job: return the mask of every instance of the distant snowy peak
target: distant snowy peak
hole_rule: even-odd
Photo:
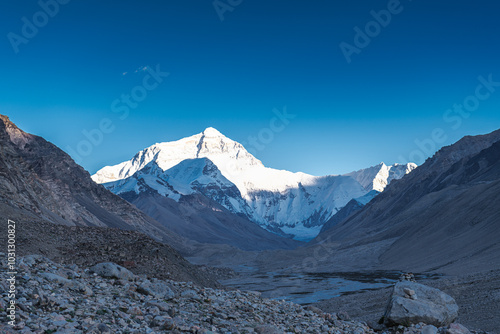
[[[127,178],[143,168],[154,159],[161,169],[166,170],[174,166],[187,159],[207,158],[214,162],[225,174],[232,173],[239,173],[244,169],[258,166],[263,167],[263,164],[249,153],[246,150],[242,145],[224,136],[216,129],[210,127],[199,134],[176,141],[160,143],[155,144],[137,153],[132,160],[123,162],[117,165],[104,167],[92,176],[93,180],[98,183],[106,183]]]
[[[417,165],[413,163],[402,164],[395,164],[391,166],[386,166],[383,162],[378,165],[371,167],[346,174],[344,176],[350,176],[357,180],[367,191],[375,190],[379,192],[382,192],[392,180],[399,179],[417,168]]]
[[[267,168],[247,151],[241,144],[226,137],[214,128],[208,128],[202,133],[173,142],[158,143],[139,152],[130,160],[114,166],[105,167],[92,176],[94,181],[102,184],[117,195],[133,191],[137,194],[155,192],[178,201],[184,196],[200,193],[217,202],[233,213],[241,214],[265,228],[276,233],[290,235],[299,240],[310,240],[318,234],[322,225],[351,200],[356,199],[361,203],[366,203],[378,193],[384,190],[388,183],[403,176],[414,168],[414,164],[387,166],[383,164],[344,175],[317,176]]]

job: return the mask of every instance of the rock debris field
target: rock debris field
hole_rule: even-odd
[[[256,292],[229,291],[198,287],[193,284],[152,278],[135,274],[113,263],[101,263],[85,270],[74,265],[63,265],[55,263],[40,255],[30,255],[17,259],[16,304],[14,325],[8,323],[9,287],[7,271],[2,270],[0,308],[1,314],[0,333],[72,333],[262,333],[268,334],[281,333],[424,333],[465,334],[470,332],[456,323],[442,328],[421,324],[415,324],[409,327],[398,326],[390,328],[374,329],[362,322],[351,321],[345,312],[326,313],[313,306],[303,306],[283,301],[264,299]]]

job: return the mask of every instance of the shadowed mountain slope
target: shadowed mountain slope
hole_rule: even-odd
[[[500,130],[490,134],[472,137],[465,137],[454,145],[444,147],[417,169],[400,180],[393,181],[384,191],[361,210],[322,234],[312,242],[317,245],[327,240],[341,244],[343,248],[388,242],[389,246],[384,248],[379,254],[377,266],[389,269],[423,270],[440,269],[451,271],[466,270],[482,270],[499,267],[500,239]]]

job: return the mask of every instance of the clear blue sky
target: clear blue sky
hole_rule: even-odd
[[[417,150],[430,154],[432,149],[420,150],[414,141],[430,139],[433,129],[442,128],[446,140],[440,140],[435,147],[449,144],[468,134],[487,133],[500,127],[500,86],[486,98],[459,125],[456,114],[448,114],[449,122],[443,120],[446,110],[475,94],[479,75],[500,82],[500,5],[494,1],[460,1],[402,0],[398,8],[386,1],[300,1],[224,0],[219,2],[237,4],[219,16],[211,0],[137,1],[73,0],[61,6],[53,17],[37,13],[42,9],[36,0],[4,1],[0,6],[1,47],[0,92],[0,110],[25,130],[44,137],[68,152],[73,152],[85,138],[82,131],[96,129],[103,118],[111,120],[113,131],[104,135],[79,162],[92,173],[101,167],[129,159],[138,151],[157,142],[176,140],[199,132],[210,125],[235,140],[248,143],[248,136],[263,135],[254,154],[268,166],[319,175],[347,172],[383,162],[390,164],[407,159]],[[141,84],[150,71],[139,70],[146,66],[155,67],[171,74],[121,120],[122,114],[112,102]],[[352,54],[348,63],[339,45],[344,42],[354,46],[355,26],[363,30],[374,18],[369,12],[383,10],[389,7],[395,12],[386,26],[373,31],[370,43]],[[282,109],[297,116],[270,141],[266,137],[275,108]],[[28,36],[22,43],[9,32],[23,37],[23,16],[33,23],[33,15],[40,26],[37,33],[24,29]]]

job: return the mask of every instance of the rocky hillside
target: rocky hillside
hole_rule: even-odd
[[[190,281],[200,286],[213,287],[218,287],[217,276],[226,272],[221,270],[192,265],[170,246],[155,240],[139,232],[113,228],[68,226],[55,224],[46,221],[34,215],[23,213],[4,204],[0,204],[0,211],[2,215],[16,222],[16,255],[21,256],[32,254],[41,254],[56,262],[84,266],[90,266],[100,262],[110,261],[123,265],[135,273],[154,275],[159,278],[166,278],[181,281]],[[7,245],[7,224],[0,224],[0,241],[1,245]],[[1,251],[7,251],[6,247]]]
[[[29,212],[47,221],[68,226],[89,226],[112,227],[130,230],[140,230],[159,240],[173,239],[174,235],[170,233],[158,223],[119,197],[110,192],[102,186],[96,184],[92,181],[88,172],[78,165],[65,153],[54,145],[40,137],[26,133],[20,129],[5,116],[0,115],[0,203]]]
[[[465,267],[470,271],[478,271],[498,268],[500,264],[497,260],[500,253],[500,205],[500,130],[487,135],[472,137],[466,137],[453,145],[443,148],[421,166],[405,177],[390,184],[383,193],[375,198],[364,208],[324,233],[315,241],[317,245],[327,239],[347,247],[359,247],[365,245],[386,243],[387,247],[382,249],[377,260],[379,266],[389,269],[394,268],[412,271],[425,270],[445,270],[459,274]]]

